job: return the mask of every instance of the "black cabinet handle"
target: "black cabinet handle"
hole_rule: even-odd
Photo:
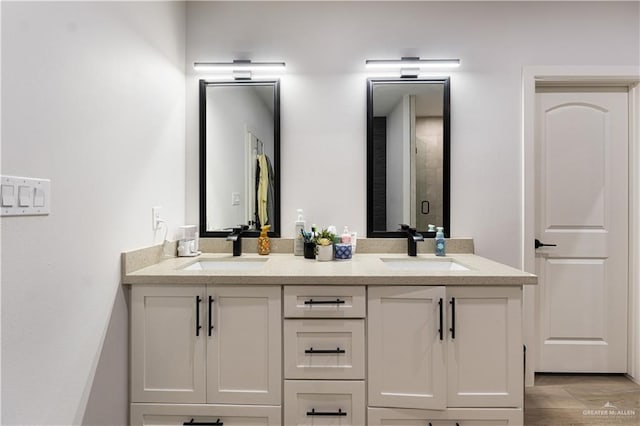
[[[541,247],[555,247],[558,245],[554,244],[548,244],[542,243],[540,240],[536,239],[535,240],[535,249],[537,249]]]
[[[315,350],[311,347],[310,349],[306,349],[305,352],[307,354],[343,354],[347,352],[343,349],[340,349],[338,346],[336,349],[326,350]]]
[[[310,410],[312,411],[306,413],[307,416],[347,416],[347,412],[343,412],[340,408],[337,412],[321,412],[315,411],[315,409]]]
[[[304,304],[306,305],[327,304],[345,304],[345,301],[338,298],[339,299],[333,300],[321,300],[321,301],[310,299],[305,301]]]
[[[208,336],[210,337],[212,336],[212,332],[214,328],[212,318],[212,307],[215,300],[212,296],[209,296],[208,318],[209,329],[208,330]]]
[[[430,213],[430,204],[428,200],[425,200],[421,202],[421,213],[426,215]],[[424,207],[424,205],[425,207],[425,202],[427,207],[426,212]]]
[[[443,300],[444,299],[440,298],[438,303],[439,307],[439,328],[438,330],[439,334],[439,338],[442,342],[444,335],[443,337],[444,332],[443,327]]]
[[[451,327],[449,330],[451,331],[451,335],[452,339],[455,339],[455,297],[452,297],[450,302],[451,306],[451,314],[452,312],[451,319]]]
[[[197,296],[196,297],[196,336],[199,336],[200,329],[203,327],[200,324],[200,304],[202,300],[199,295]]]
[[[189,422],[185,422],[184,421],[183,426],[223,426],[224,422],[221,422],[219,418],[214,422],[194,422],[194,421],[193,417]]]

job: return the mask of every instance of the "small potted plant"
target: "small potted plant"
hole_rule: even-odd
[[[322,229],[315,237],[317,260],[320,261],[329,261],[333,260],[333,242],[335,238],[335,234],[331,232],[326,229]]]

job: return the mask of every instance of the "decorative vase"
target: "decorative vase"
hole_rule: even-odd
[[[329,261],[333,260],[333,245],[328,245],[324,246],[318,245],[317,248],[317,254],[316,259],[319,261]]]
[[[351,244],[344,244],[340,243],[342,244],[334,244],[335,250],[335,259],[338,260],[347,260],[352,258],[352,248]]]

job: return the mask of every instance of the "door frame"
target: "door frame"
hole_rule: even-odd
[[[535,95],[537,82],[592,86],[623,85],[629,87],[629,251],[628,345],[627,375],[640,385],[640,267],[630,260],[640,258],[640,85],[640,67],[634,66],[524,66],[522,72],[522,132],[521,136],[522,148],[522,251],[521,268],[527,272],[535,273],[535,251],[531,243],[535,238],[535,116],[536,112]],[[525,386],[533,386],[535,372],[537,365],[538,326],[536,321],[539,308],[537,286],[524,286],[523,321],[524,342],[527,348],[526,359]]]

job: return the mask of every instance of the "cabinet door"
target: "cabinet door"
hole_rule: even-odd
[[[447,287],[447,304],[449,327],[455,330],[448,333],[447,355],[448,375],[448,407],[523,407],[523,353],[521,313],[521,289],[509,287]]]
[[[131,311],[131,402],[168,402],[205,403],[205,340],[203,310],[204,286],[145,286],[137,285],[132,287]]]
[[[368,303],[368,397],[370,406],[407,408],[444,409],[446,404],[446,382],[444,312],[445,287],[369,287]]]
[[[230,286],[209,286],[206,303],[209,307],[207,322],[207,399],[208,403],[229,404],[257,404],[280,405],[282,384],[281,339],[282,322],[281,303],[281,288],[273,286],[246,287]]]
[[[201,405],[181,404],[131,404],[131,426],[186,426],[190,424],[228,426],[281,426],[281,406],[275,406]]]

